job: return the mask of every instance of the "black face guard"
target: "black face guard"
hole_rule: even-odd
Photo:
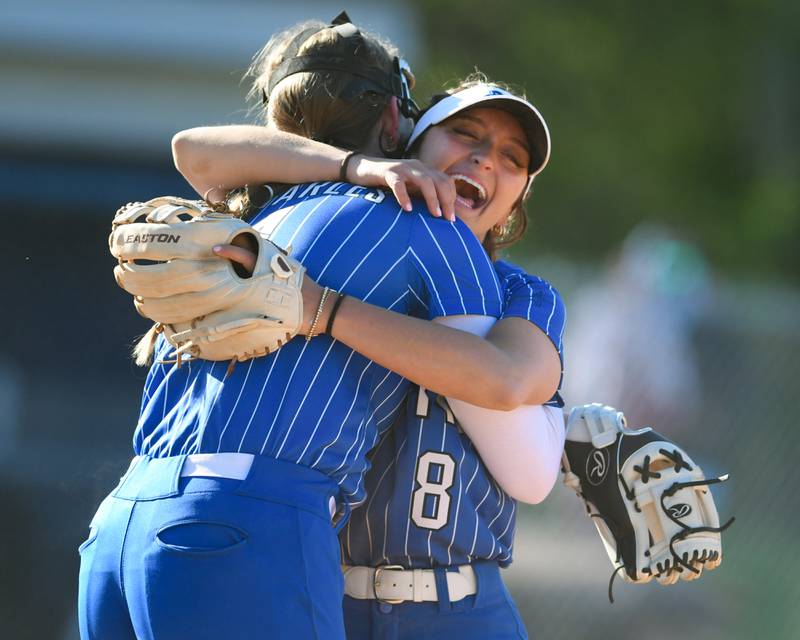
[[[406,73],[410,73],[410,68],[405,60],[395,57],[392,66],[392,71],[388,73],[361,60],[358,51],[364,51],[363,38],[359,31],[351,22],[345,11],[332,20],[331,25],[349,44],[349,53],[345,56],[318,56],[312,55],[298,56],[297,52],[302,44],[321,29],[313,28],[305,30],[295,37],[287,47],[284,60],[271,74],[268,89],[262,92],[262,101],[265,106],[275,86],[285,78],[296,73],[315,71],[332,71],[347,74],[354,77],[354,81],[350,82],[346,90],[340,97],[348,101],[368,93],[398,97],[401,114],[407,117],[417,120],[420,110],[412,97]]]

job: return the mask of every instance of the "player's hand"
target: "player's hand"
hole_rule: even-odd
[[[229,260],[234,263],[234,267],[240,277],[249,277],[253,272],[255,268],[257,258],[257,254],[248,248],[231,244],[213,246],[212,250],[214,254],[221,258]]]
[[[230,260],[241,277],[247,277],[252,274],[256,264],[257,255],[248,248],[229,244],[213,246],[213,253],[220,258]],[[312,323],[322,295],[323,288],[305,274],[301,291],[303,299],[303,318],[302,323],[298,330],[298,335],[307,335]],[[318,323],[318,328],[324,328],[330,310],[326,307],[324,315]],[[321,333],[321,330],[316,332]]]
[[[347,177],[355,183],[364,186],[383,187],[388,186],[403,209],[410,212],[412,208],[410,194],[419,195],[424,199],[431,214],[436,217],[442,217],[451,221],[455,220],[455,203],[456,193],[454,181],[449,175],[426,166],[417,159],[392,159],[374,158],[361,155],[356,155],[348,166]]]

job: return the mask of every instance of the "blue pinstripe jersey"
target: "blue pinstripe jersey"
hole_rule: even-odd
[[[336,479],[350,502],[361,499],[367,451],[376,443],[378,428],[389,426],[402,405],[409,383],[327,336],[318,336],[309,342],[299,336],[271,355],[241,363],[226,377],[228,362],[194,361],[180,365],[155,363],[147,376],[134,443],[136,453],[159,457],[191,453],[242,452],[264,455],[314,468]],[[316,281],[382,307],[423,318],[466,313],[498,316],[503,306],[497,277],[481,246],[465,225],[431,218],[421,204],[408,214],[383,192],[341,183],[313,183],[294,186],[276,197],[250,222],[280,246],[289,247]],[[156,361],[165,359],[170,347],[161,339],[157,345]]]
[[[474,560],[497,560],[503,567],[511,563],[517,504],[494,481],[471,442],[458,425],[444,398],[422,388],[413,388],[409,394],[404,415],[399,416],[393,428],[381,434],[378,444],[369,456],[372,465],[365,477],[367,499],[352,515],[340,538],[345,563],[355,565],[400,564],[407,568],[426,568],[438,565],[466,564]],[[565,315],[563,301],[550,284],[507,263],[495,264],[504,291],[505,309],[503,315],[527,318],[545,332],[561,352]],[[562,406],[557,395],[549,404]]]

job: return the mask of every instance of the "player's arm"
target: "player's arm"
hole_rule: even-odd
[[[549,377],[540,373],[548,366],[526,359],[525,354],[536,354],[538,348],[507,349],[508,341],[500,347],[492,342],[461,330],[394,312],[364,302],[348,296],[338,310],[331,332],[332,336],[366,357],[420,385],[440,394],[492,409],[509,410],[525,403],[542,404],[552,397],[557,387],[560,369],[557,364]]]
[[[558,479],[565,438],[564,416],[560,408],[538,405],[523,405],[511,411],[498,411],[484,408],[450,398],[448,403],[461,427],[475,446],[488,470],[505,492],[515,499],[532,504],[540,503],[546,498]]]
[[[461,427],[474,444],[488,470],[507,494],[520,501],[533,504],[543,501],[552,489],[558,477],[565,433],[563,416],[560,408],[547,406],[525,404],[508,411],[503,411],[477,406],[449,396],[448,403]],[[485,333],[490,329],[456,316],[446,319],[451,326],[460,326],[461,330]],[[494,327],[498,329],[511,322],[516,325],[518,318],[506,318],[497,322]]]
[[[175,166],[198,194],[212,201],[221,200],[229,190],[243,185],[269,182],[292,183],[341,180],[342,165],[349,152],[332,146],[269,127],[250,125],[227,125],[194,128],[179,132],[172,138],[172,149]],[[432,215],[454,220],[455,187],[451,176],[427,167],[417,160],[401,160],[369,157],[362,154],[354,154],[346,164],[345,180],[362,186],[390,188],[403,208],[409,212],[412,207],[409,192],[422,195]]]
[[[444,321],[432,322],[391,311],[348,296],[340,305],[331,328],[331,336],[379,364],[434,392],[487,408],[507,411],[524,404],[543,404],[554,396],[560,377],[560,364],[553,344],[528,322],[510,319],[491,332],[488,340],[468,332],[445,326]],[[417,240],[413,263],[424,274],[423,285],[431,289],[429,314],[434,318],[476,316],[482,312],[501,314],[501,301],[494,271],[479,243],[464,224],[450,225],[441,221],[431,221],[446,230],[429,246]],[[302,288],[305,319],[299,333],[307,333],[321,296],[322,288],[307,277]],[[217,255],[239,261],[249,269],[247,252],[237,247],[227,247]],[[323,331],[328,327],[332,305],[326,304],[316,326]]]
[[[562,412],[559,407],[522,405],[510,411],[499,411],[477,406],[451,397],[447,400],[463,431],[469,436],[487,467],[504,491],[516,499],[528,503],[539,503],[549,494],[558,477],[565,432]],[[493,339],[500,334],[504,343],[523,349],[531,342],[540,343],[544,353],[542,361],[560,371],[560,350],[564,313],[560,297],[550,285],[538,278],[516,271],[511,278],[502,278],[506,302],[503,318],[496,322],[467,322],[464,317],[452,316],[441,320],[449,325]]]
[[[535,325],[515,318],[499,324],[489,333],[489,339],[442,325],[447,317],[471,317],[496,315],[502,311],[501,290],[493,267],[480,244],[463,223],[451,225],[416,214],[412,231],[408,267],[419,275],[419,289],[412,294],[425,306],[428,317],[442,322],[430,323],[388,311],[348,298],[341,305],[332,328],[332,336],[382,365],[435,392],[488,408],[509,410],[523,404],[542,404],[550,400],[557,389],[561,370],[557,352],[552,343]]]

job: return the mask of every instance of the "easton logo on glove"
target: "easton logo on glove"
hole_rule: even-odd
[[[153,242],[170,243],[168,242],[176,243],[180,241],[181,236],[172,234],[161,233],[159,234],[133,234],[126,236],[124,242],[127,243],[142,243]]]
[[[635,430],[627,429],[623,413],[598,403],[575,407],[569,415],[563,463],[564,483],[583,499],[588,514],[593,520],[615,569],[609,583],[609,598],[613,603],[612,586],[614,578],[620,572],[628,583],[645,583],[654,578],[661,584],[673,584],[680,579],[691,580],[698,578],[704,570],[715,569],[721,562],[721,532],[733,523],[734,517],[721,526],[709,486],[726,480],[728,476],[706,479],[702,471],[681,448],[649,427]]]

